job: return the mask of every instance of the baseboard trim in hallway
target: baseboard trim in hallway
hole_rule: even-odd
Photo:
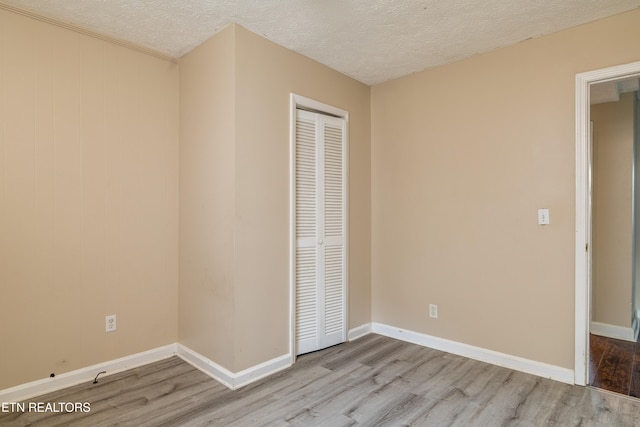
[[[637,340],[636,334],[633,328],[629,327],[625,327],[597,322],[591,322],[590,327],[590,333],[601,336],[633,342]]]

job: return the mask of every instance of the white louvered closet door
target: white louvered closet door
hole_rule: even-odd
[[[297,347],[296,354],[302,354],[334,345],[346,341],[346,241],[345,237],[346,195],[346,125],[343,119],[297,109],[295,155],[295,243],[296,341]]]

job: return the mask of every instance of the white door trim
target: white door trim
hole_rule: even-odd
[[[576,74],[576,205],[575,271],[575,341],[574,382],[578,385],[587,385],[588,375],[588,349],[589,327],[591,314],[590,299],[591,292],[590,277],[589,253],[586,249],[589,242],[589,228],[591,224],[589,176],[590,172],[590,85],[596,83],[640,75],[640,62],[632,63]]]
[[[349,321],[349,279],[349,232],[348,228],[349,220],[349,195],[348,190],[349,184],[349,139],[348,135],[349,123],[349,113],[342,109],[325,104],[315,100],[291,93],[290,98],[290,169],[289,173],[290,217],[290,269],[289,274],[290,290],[289,353],[291,357],[291,365],[296,361],[296,315],[295,272],[295,252],[296,242],[295,225],[296,221],[295,212],[295,183],[296,113],[297,108],[306,109],[335,116],[345,120],[346,127],[344,155],[345,169],[345,226],[344,233],[345,267],[345,307],[344,336],[347,337]]]

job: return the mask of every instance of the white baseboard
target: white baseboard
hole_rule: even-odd
[[[202,355],[181,344],[177,344],[177,355],[187,362],[227,387],[234,390],[291,366],[292,359],[290,354],[286,354],[254,366],[239,372],[234,373]]]
[[[569,369],[490,350],[441,338],[390,326],[378,323],[372,323],[372,332],[389,337],[435,349],[504,367],[574,385],[574,371]]]
[[[283,355],[236,373],[230,371],[215,362],[179,343],[176,343],[154,349],[58,375],[58,376],[35,381],[6,389],[0,391],[0,402],[16,402],[92,380],[98,372],[107,371],[105,376],[164,359],[176,355],[230,389],[236,389],[287,368],[291,366],[292,358],[290,354]],[[572,370],[485,349],[465,344],[378,323],[370,323],[355,328],[349,331],[349,341],[354,340],[373,332],[382,335],[447,352],[567,383],[573,385],[574,375]]]
[[[362,337],[372,332],[372,323],[368,323],[352,329],[348,331],[348,341],[352,341]]]
[[[176,343],[113,360],[97,364],[58,375],[52,378],[47,378],[23,384],[0,391],[0,402],[16,402],[55,391],[63,388],[70,387],[85,382],[92,382],[96,375],[102,371],[107,371],[100,378],[133,368],[168,358],[176,355]]]
[[[635,342],[636,335],[634,331],[633,327],[625,327],[597,322],[592,321],[590,325],[590,332],[593,334],[607,337],[611,338],[618,339]]]
[[[181,344],[175,343],[169,345],[117,359],[90,366],[58,375],[53,378],[47,378],[23,384],[0,391],[0,402],[16,402],[45,394],[85,382],[92,382],[98,372],[107,371],[100,378],[171,357],[176,355],[221,383],[231,389],[236,389],[291,366],[291,356],[287,354],[238,372],[234,373]]]

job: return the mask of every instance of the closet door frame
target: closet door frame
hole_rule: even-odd
[[[344,193],[345,204],[344,209],[344,263],[345,286],[344,302],[345,306],[344,315],[344,329],[343,333],[346,341],[348,335],[349,313],[349,280],[349,232],[348,228],[349,218],[349,196],[348,191],[349,183],[348,132],[349,126],[349,112],[296,94],[291,92],[290,97],[290,207],[290,277],[290,338],[289,353],[291,357],[291,364],[295,363],[297,357],[296,344],[296,268],[295,264],[296,246],[296,184],[295,180],[296,172],[296,125],[297,109],[303,109],[342,118],[345,122],[344,149],[345,178]]]

